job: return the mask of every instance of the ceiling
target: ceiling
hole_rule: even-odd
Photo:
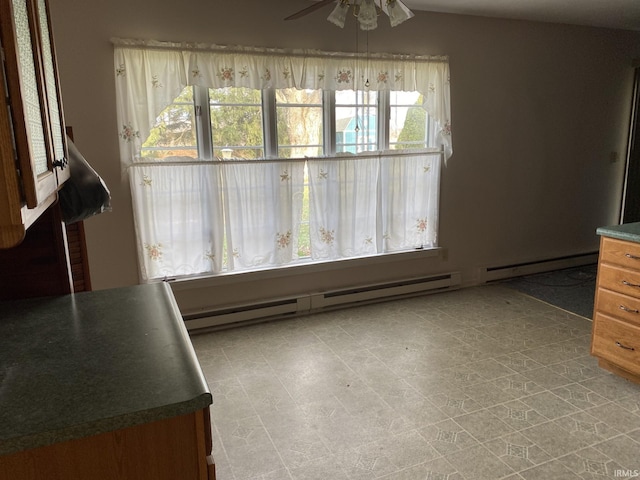
[[[640,31],[640,0],[403,0],[405,4],[415,11],[420,10],[438,12],[537,21],[592,26]]]

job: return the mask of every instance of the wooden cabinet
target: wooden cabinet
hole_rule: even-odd
[[[211,427],[208,408],[196,412],[84,438],[55,444],[0,457],[0,480],[49,480],[54,479],[77,480],[215,480],[215,468],[211,455]]]
[[[591,354],[599,358],[599,366],[640,384],[640,244],[634,242],[603,236],[601,240],[592,335]]]
[[[9,248],[21,242],[28,227],[56,200],[59,187],[68,179],[67,152],[63,112],[57,70],[54,45],[46,0],[0,0],[0,42],[2,49],[2,67],[0,71],[0,91],[6,103],[0,110],[0,248]]]

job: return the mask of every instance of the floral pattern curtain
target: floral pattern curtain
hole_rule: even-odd
[[[365,89],[367,79],[371,90],[418,91],[424,95],[424,107],[437,124],[438,138],[447,159],[452,155],[449,64],[447,56],[425,56],[378,54],[361,55],[348,53],[224,46],[137,40],[113,39],[118,123],[120,127],[120,156],[124,170],[140,159],[141,146],[149,134],[158,114],[189,84],[217,88],[229,86],[259,89],[296,87],[302,89],[345,90]]]
[[[395,152],[387,152],[362,158],[345,157],[329,160],[308,160],[310,208],[311,259],[316,260],[328,260],[395,252],[411,249],[431,248],[437,245],[440,167],[440,153],[399,154]]]
[[[379,161],[377,157],[356,159],[344,157],[336,160],[308,160],[309,171],[311,259],[316,260],[326,260],[368,255],[378,253],[378,232],[377,223],[379,172]]]
[[[228,254],[228,270],[265,268],[288,264],[297,258],[298,238],[304,187],[304,162],[267,162],[254,164],[248,163],[235,164],[231,162],[222,166],[224,186],[225,223]]]
[[[380,179],[381,191],[380,204],[381,226],[383,238],[382,252],[391,252],[409,249],[437,247],[437,238],[439,214],[439,192],[441,159],[439,154],[429,153],[427,154],[411,154],[399,156],[383,156],[380,160]]]
[[[141,275],[143,279],[161,278],[223,271],[223,254],[224,230],[216,227],[225,224],[222,204],[221,165],[188,163],[188,158],[183,164],[164,163],[137,165],[129,170]]]
[[[298,160],[275,159],[249,162],[206,162],[191,158],[169,158],[156,163],[141,159],[141,147],[160,113],[188,85],[213,87],[285,88],[347,90],[369,89],[422,92],[426,111],[435,122],[445,160],[452,155],[448,59],[444,57],[422,57],[403,55],[371,55],[367,58],[353,54],[179,44],[148,41],[115,40],[115,70],[121,163],[130,180],[142,280],[288,265],[298,259],[303,197],[308,192],[310,253],[311,260],[331,260],[437,246],[438,200],[441,153],[426,152],[406,154],[395,151],[352,156]],[[306,166],[308,190],[304,190]]]

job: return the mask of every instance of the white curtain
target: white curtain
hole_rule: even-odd
[[[377,224],[379,171],[379,161],[378,157],[366,158],[356,158],[352,157],[327,160],[309,160],[310,233],[311,243],[311,258],[317,260],[340,259],[377,253],[379,237]]]
[[[175,163],[135,165],[129,170],[138,245],[138,252],[143,279],[160,278],[223,271],[223,230],[217,227],[223,224],[221,174],[219,165],[184,163]]]
[[[439,189],[441,157],[439,153],[427,152],[401,155],[397,152],[387,152],[374,156],[308,160],[309,177],[311,252],[312,259],[317,260],[337,259],[433,247],[437,245]]]
[[[111,39],[115,46],[114,53],[118,124],[120,140],[120,154],[123,170],[140,160],[140,150],[160,112],[173,101],[187,85],[198,85],[216,89],[228,86],[259,89],[270,88],[288,88],[334,90],[353,90],[364,89],[365,78],[370,81],[369,90],[418,91],[425,97],[423,106],[437,125],[438,138],[447,159],[452,155],[449,65],[447,56],[430,56],[371,54],[366,57],[356,54],[307,50],[287,50],[263,48],[176,43],[141,40]]]
[[[130,178],[142,280],[285,265],[297,259],[306,163],[298,161],[213,162],[176,158],[154,163],[141,159],[141,148],[161,111],[170,104],[188,84],[212,88],[232,87],[343,90],[364,89],[364,79],[370,80],[370,90],[417,91],[423,94],[425,109],[436,124],[437,140],[443,148],[445,160],[452,155],[449,70],[448,57],[379,54],[361,55],[335,52],[303,51],[113,39],[121,165]],[[310,255],[313,260],[332,260],[436,245],[440,156],[429,153],[407,155],[388,152],[378,155],[308,160]]]
[[[304,190],[304,164],[300,162],[268,162],[235,164],[231,162],[223,165],[226,237],[228,253],[228,270],[271,267],[287,264],[298,258],[298,238]]]
[[[381,161],[381,173],[380,177],[381,193],[381,211],[383,243],[382,251],[387,252],[401,251],[406,249],[427,248],[437,246],[438,217],[439,207],[439,191],[441,160],[440,155],[432,153],[424,153],[398,156],[382,156]]]

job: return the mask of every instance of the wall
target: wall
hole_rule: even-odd
[[[226,290],[217,286],[215,299],[250,291],[259,296],[327,288],[329,283],[354,283],[447,271],[461,271],[464,284],[481,282],[481,268],[597,251],[596,227],[618,222],[633,79],[632,59],[640,57],[640,33],[476,17],[417,12],[415,18],[392,30],[382,19],[382,26],[369,34],[369,51],[424,54],[446,54],[450,56],[454,154],[442,174],[440,244],[446,249],[441,256],[353,268],[330,278],[304,278],[287,284],[251,285],[235,282]],[[78,147],[111,187],[114,211],[85,221],[93,287],[98,289],[138,283],[138,277],[130,195],[119,168],[112,45],[108,39],[115,37],[349,51],[355,48],[354,23],[341,30],[327,22],[328,8],[299,20],[284,23],[283,18],[307,5],[303,0],[168,1],[150,0],[96,2],[54,0],[51,5],[67,124],[72,125]],[[618,152],[618,160],[612,163],[611,152]]]

